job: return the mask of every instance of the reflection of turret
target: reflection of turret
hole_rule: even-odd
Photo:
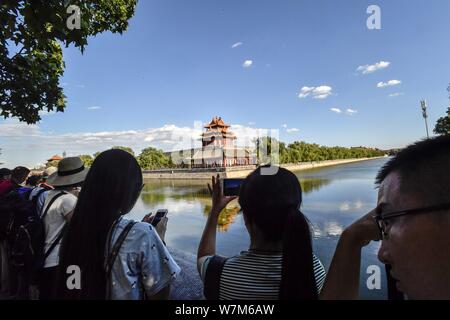
[[[227,232],[229,228],[234,221],[240,210],[240,206],[235,206],[230,208],[226,208],[222,210],[219,216],[218,223],[218,230],[221,232]],[[211,209],[211,205],[210,203],[204,207],[204,215],[207,217]]]

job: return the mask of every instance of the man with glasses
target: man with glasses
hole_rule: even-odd
[[[419,142],[404,149],[386,163],[377,176],[376,182],[379,187],[377,207],[344,230],[338,243],[321,296],[322,299],[357,299],[359,289],[361,249],[371,241],[382,240],[378,255],[379,260],[389,266],[390,276],[395,279],[397,289],[404,293],[408,299],[450,299],[450,134]]]

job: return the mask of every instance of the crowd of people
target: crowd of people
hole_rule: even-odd
[[[313,251],[311,225],[302,211],[302,190],[298,178],[291,172],[280,167],[272,174],[264,174],[262,165],[245,178],[238,197],[224,196],[218,175],[208,185],[212,200],[212,206],[198,247],[197,264],[199,275],[204,285],[205,299],[267,299],[278,300],[359,299],[361,249],[372,241],[381,241],[378,257],[386,266],[400,296],[407,299],[450,299],[450,135],[419,141],[403,149],[386,163],[377,175],[378,199],[377,207],[343,230],[327,274],[322,263]],[[140,222],[126,219],[126,215],[132,210],[144,186],[141,169],[135,158],[125,151],[113,149],[100,154],[88,169],[79,157],[62,158],[57,168],[49,168],[40,175],[30,175],[30,170],[24,167],[0,170],[0,288],[3,298],[28,299],[104,299],[123,300],[168,299],[171,285],[182,270],[169,252],[164,241],[168,220],[165,216],[155,227],[151,223],[154,216],[147,216]],[[219,213],[236,197],[242,210],[246,228],[250,237],[250,246],[239,254],[228,258],[216,254],[216,236]],[[76,265],[81,271],[80,285],[68,286],[68,269]]]

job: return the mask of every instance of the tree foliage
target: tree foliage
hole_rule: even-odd
[[[92,156],[88,155],[81,155],[79,156],[80,158],[83,162],[85,167],[91,167],[92,163],[93,163],[94,159]]]
[[[58,167],[58,165],[59,161],[55,160],[51,161],[50,161],[45,164],[46,169],[47,168],[52,167]]]
[[[137,158],[138,162],[142,169],[147,170],[172,167],[173,165],[170,157],[163,153],[163,151],[152,147],[149,147],[142,150],[141,154]]]
[[[83,52],[88,42],[88,37],[93,36],[108,30],[115,33],[121,33],[127,29],[129,19],[133,16],[137,0],[35,0],[31,1],[23,0],[2,0],[0,4],[0,113],[4,118],[16,117],[21,121],[29,123],[35,123],[40,120],[39,111],[52,111],[63,112],[66,105],[66,100],[58,80],[64,73],[64,64],[61,45],[67,46],[73,45]],[[67,21],[72,15],[66,11],[69,5],[75,5],[80,8],[81,18],[81,28],[70,30],[67,26]]]
[[[447,110],[447,115],[442,117],[438,119],[435,126],[434,131],[435,134],[443,135],[450,134],[450,107],[448,107]],[[447,90],[449,94],[449,100],[450,98],[450,84],[447,89]]]
[[[286,144],[270,137],[262,137],[257,140],[257,146],[259,146],[259,151],[257,151],[257,156],[260,163],[266,163],[270,162],[283,164],[288,163],[293,163],[317,161],[357,158],[367,158],[379,156],[384,156],[385,152],[379,149],[363,147],[353,147],[349,148],[336,146],[334,147],[321,146],[317,144],[312,144],[301,141],[296,141],[286,146]],[[278,145],[278,156],[273,151],[276,144]],[[279,162],[276,161],[279,156]],[[267,152],[262,151],[267,149]]]
[[[435,134],[443,135],[450,134],[450,107],[448,107],[447,110],[447,115],[442,117],[438,119],[435,126],[434,131]]]

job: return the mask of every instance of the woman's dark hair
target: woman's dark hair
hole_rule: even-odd
[[[37,185],[42,178],[42,176],[40,175],[32,175],[28,177],[26,181],[26,185],[34,186],[38,186]]]
[[[0,179],[4,179],[5,176],[11,175],[11,170],[7,168],[1,168],[0,171]]]
[[[312,245],[310,227],[306,217],[299,211],[302,200],[302,190],[298,179],[293,173],[283,168],[278,168],[277,174],[269,175],[261,174],[261,166],[247,177],[241,187],[239,197],[239,203],[247,220],[258,227],[262,232],[268,242],[283,241],[283,254],[282,277],[279,299],[318,299],[318,293],[314,275]]]
[[[120,216],[130,212],[139,196],[142,186],[142,174],[141,169],[135,158],[127,152],[121,150],[113,149],[101,153],[94,161],[83,184],[73,215],[62,243],[60,254],[60,278],[58,282],[58,298],[69,299],[105,299],[107,282],[104,270],[104,257],[108,234],[112,225]],[[66,268],[71,265],[76,265],[80,267],[81,273],[81,289],[68,290],[66,286]]]

